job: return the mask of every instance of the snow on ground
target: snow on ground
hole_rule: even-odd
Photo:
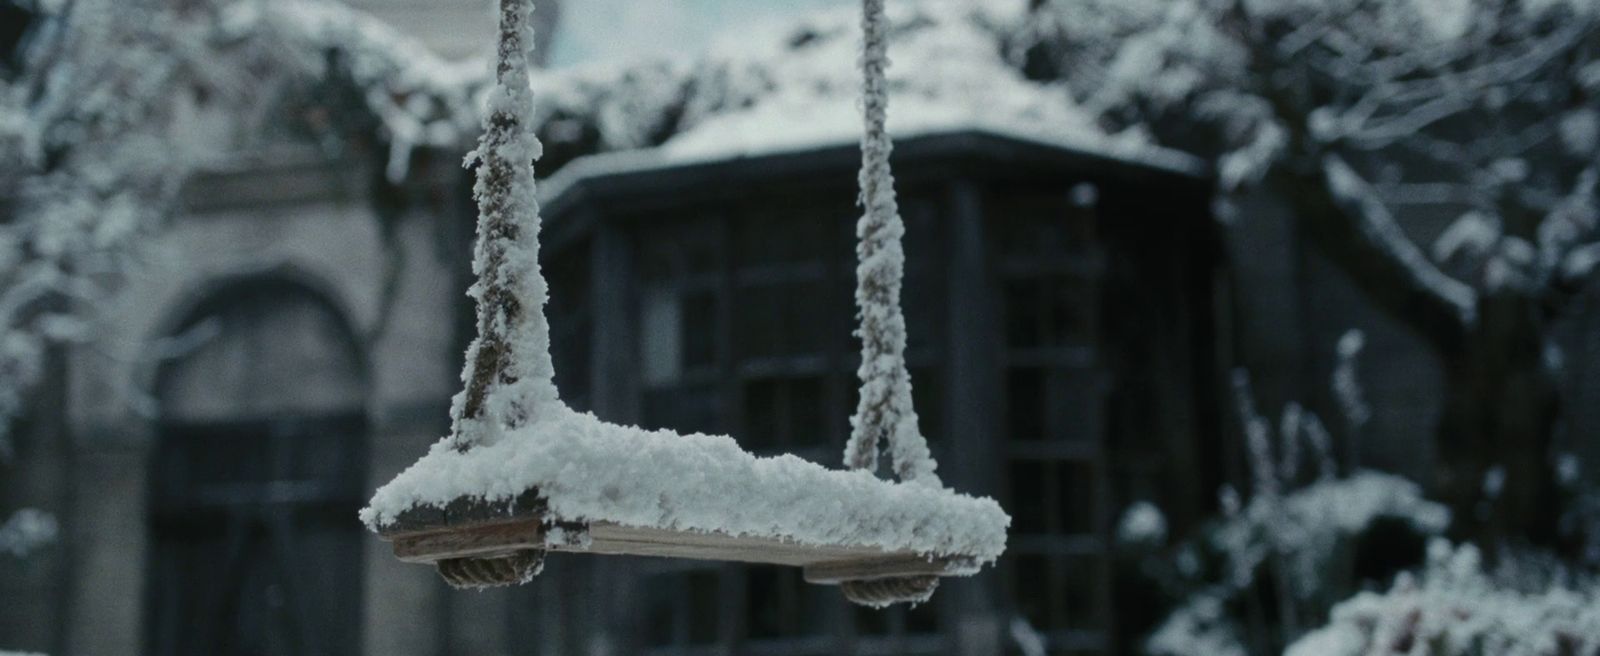
[[[1364,592],[1334,607],[1330,624],[1301,638],[1286,651],[1287,656],[1330,656],[1421,653],[1440,656],[1483,654],[1510,656],[1600,653],[1600,589],[1536,584],[1524,591],[1484,574],[1477,549],[1469,545],[1453,549],[1441,541],[1430,547],[1430,565],[1420,577],[1402,575],[1388,592]]]
[[[607,521],[629,526],[784,538],[805,544],[847,544],[932,554],[971,554],[983,564],[995,560],[1004,549],[1009,518],[995,501],[928,486],[893,484],[864,471],[831,470],[791,455],[758,458],[744,451],[732,437],[647,430],[604,423],[593,416],[553,404],[534,423],[495,442],[460,453],[445,442],[437,443],[425,457],[378,490],[360,518],[374,530],[415,505],[441,506],[463,495],[508,501],[534,485],[547,497],[551,514],[561,520]]]

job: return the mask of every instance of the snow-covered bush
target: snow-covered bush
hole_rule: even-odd
[[[1591,581],[1552,580],[1548,575],[1530,575],[1515,570],[1486,574],[1477,549],[1469,545],[1453,548],[1442,540],[1430,545],[1428,566],[1418,575],[1402,574],[1387,592],[1363,592],[1333,608],[1330,624],[1303,637],[1287,650],[1288,656],[1350,656],[1411,653],[1420,656],[1494,655],[1501,656],[1562,656],[1600,653],[1600,587]]]
[[[1447,529],[1450,513],[1441,505],[1424,498],[1418,484],[1394,475],[1362,470],[1338,477],[1329,436],[1316,416],[1295,403],[1287,404],[1275,425],[1258,414],[1247,376],[1240,370],[1234,377],[1236,403],[1248,450],[1251,487],[1248,501],[1226,487],[1221,500],[1224,514],[1164,559],[1146,563],[1145,569],[1167,590],[1175,606],[1145,641],[1146,652],[1160,656],[1275,653],[1309,626],[1322,623],[1333,605],[1369,584],[1388,580],[1396,573],[1422,562],[1427,541]],[[1351,374],[1346,392],[1360,394]]]
[[[1401,477],[1373,472],[1360,472],[1347,478],[1322,480],[1275,498],[1257,495],[1235,513],[1203,529],[1200,538],[1180,546],[1170,563],[1156,570],[1181,601],[1147,641],[1147,652],[1162,655],[1236,653],[1263,653],[1281,639],[1243,621],[1254,617],[1292,636],[1292,628],[1320,621],[1334,603],[1359,589],[1363,581],[1382,580],[1420,561],[1426,538],[1442,533],[1448,522],[1447,510],[1424,498],[1418,485]]]

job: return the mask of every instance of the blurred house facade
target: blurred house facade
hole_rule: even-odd
[[[952,486],[999,497],[1016,518],[1012,548],[996,571],[947,585],[934,602],[913,610],[867,611],[849,607],[834,590],[801,584],[798,571],[689,562],[555,557],[535,585],[480,594],[449,591],[429,569],[401,564],[353,519],[366,496],[442,436],[472,320],[465,295],[474,211],[456,153],[421,153],[400,185],[358,133],[338,156],[287,137],[191,180],[183,212],[146,250],[149,260],[118,287],[93,338],[64,351],[18,454],[26,480],[6,483],[6,502],[55,512],[66,529],[59,546],[4,580],[6,646],[72,654],[843,653],[993,654],[1008,648],[1010,621],[1022,617],[1057,650],[1094,654],[1115,646],[1109,535],[1116,511],[1132,498],[1159,502],[1180,531],[1198,519],[1221,476],[1213,314],[1219,249],[1203,170],[1181,155],[1144,162],[993,131],[950,128],[903,139],[896,156],[909,235],[907,307],[912,329],[911,362],[923,423]],[[545,184],[546,250],[559,385],[570,402],[615,421],[732,433],[755,452],[793,452],[837,467],[854,391],[853,289],[854,145],[846,140],[767,155],[675,162],[629,153],[576,160]],[[301,111],[334,110],[310,98]]]

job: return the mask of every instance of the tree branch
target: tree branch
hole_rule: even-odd
[[[1298,215],[1312,233],[1313,242],[1352,278],[1383,310],[1413,328],[1442,349],[1458,344],[1466,331],[1477,319],[1477,293],[1469,286],[1440,271],[1404,233],[1372,187],[1338,155],[1324,153],[1314,171],[1293,174],[1292,198]]]

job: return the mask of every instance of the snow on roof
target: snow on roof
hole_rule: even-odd
[[[978,2],[894,2],[888,8],[894,38],[890,48],[890,127],[898,136],[976,126],[1037,134],[1046,139],[1071,143],[1081,149],[1130,156],[1147,144],[1132,135],[1109,136],[1090,112],[1075,105],[1064,86],[1028,81],[1003,51],[1004,25],[1023,18],[1015,13],[1026,3],[986,1]],[[743,101],[691,122],[660,147],[673,158],[721,157],[856,140],[861,129],[858,59],[860,55],[859,15],[852,7],[817,14],[775,34],[741,35],[739,40],[713,50],[712,58],[726,57],[730,87],[741,81],[758,90]]]
[[[857,134],[826,136],[819,131],[814,140],[795,139],[787,143],[777,139],[763,148],[729,142],[730,148],[723,152],[684,153],[665,148],[653,148],[602,153],[580,157],[540,184],[541,202],[552,203],[578,185],[591,179],[693,165],[732,161],[747,158],[796,154],[856,144]],[[1048,147],[1067,153],[1077,153],[1104,157],[1138,166],[1191,176],[1204,176],[1210,168],[1198,158],[1176,151],[1123,142],[1089,144],[1070,135],[1042,133],[1024,126],[1010,125],[975,117],[966,122],[952,121],[945,123],[931,121],[917,128],[904,128],[891,111],[890,130],[898,140],[941,135],[974,134]]]
[[[859,131],[859,26],[855,9],[846,7],[794,21],[748,27],[693,57],[589,65],[531,72],[541,138],[550,148],[572,143],[581,153],[646,151],[588,164],[589,171],[631,170],[813,149],[855,142]],[[897,137],[976,130],[1190,174],[1203,174],[1206,165],[1193,156],[1157,147],[1138,131],[1110,134],[1090,111],[1075,104],[1065,85],[1026,80],[1004,46],[1026,18],[1025,3],[1011,0],[908,0],[888,5],[892,25],[890,131]],[[489,86],[489,65],[484,61],[447,62],[370,15],[322,0],[292,0],[267,4],[237,20],[245,28],[265,18],[288,34],[292,43],[316,53],[336,47],[345,52],[353,76],[367,91],[367,101],[392,135],[391,178],[402,175],[412,146],[460,147],[473,140]]]
[[[557,404],[548,405],[538,421],[496,441],[461,452],[445,441],[435,444],[428,454],[377,491],[360,518],[373,530],[394,521],[401,512],[416,506],[442,507],[462,496],[509,503],[519,494],[534,487],[547,499],[551,521],[613,522],[624,526],[779,538],[802,544],[864,546],[934,555],[973,556],[984,565],[1003,553],[1010,519],[993,499],[973,497],[929,485],[891,483],[862,470],[831,470],[792,455],[759,458],[744,451],[732,437],[647,430],[607,423]]]
[[[852,143],[860,140],[858,17],[853,9],[821,13],[773,33],[753,32],[715,49],[689,73],[696,96],[689,101],[674,133],[656,148],[593,155],[572,163],[546,185],[546,199],[561,195],[571,184],[588,177],[766,155],[801,152]],[[889,129],[898,138],[957,132],[985,133],[1191,175],[1203,175],[1207,166],[1196,157],[1152,145],[1141,133],[1108,134],[1088,111],[1076,106],[1064,87],[1028,81],[1003,54],[996,26],[1017,18],[999,12],[996,2],[924,2],[894,2],[888,7],[895,31],[891,47]]]

